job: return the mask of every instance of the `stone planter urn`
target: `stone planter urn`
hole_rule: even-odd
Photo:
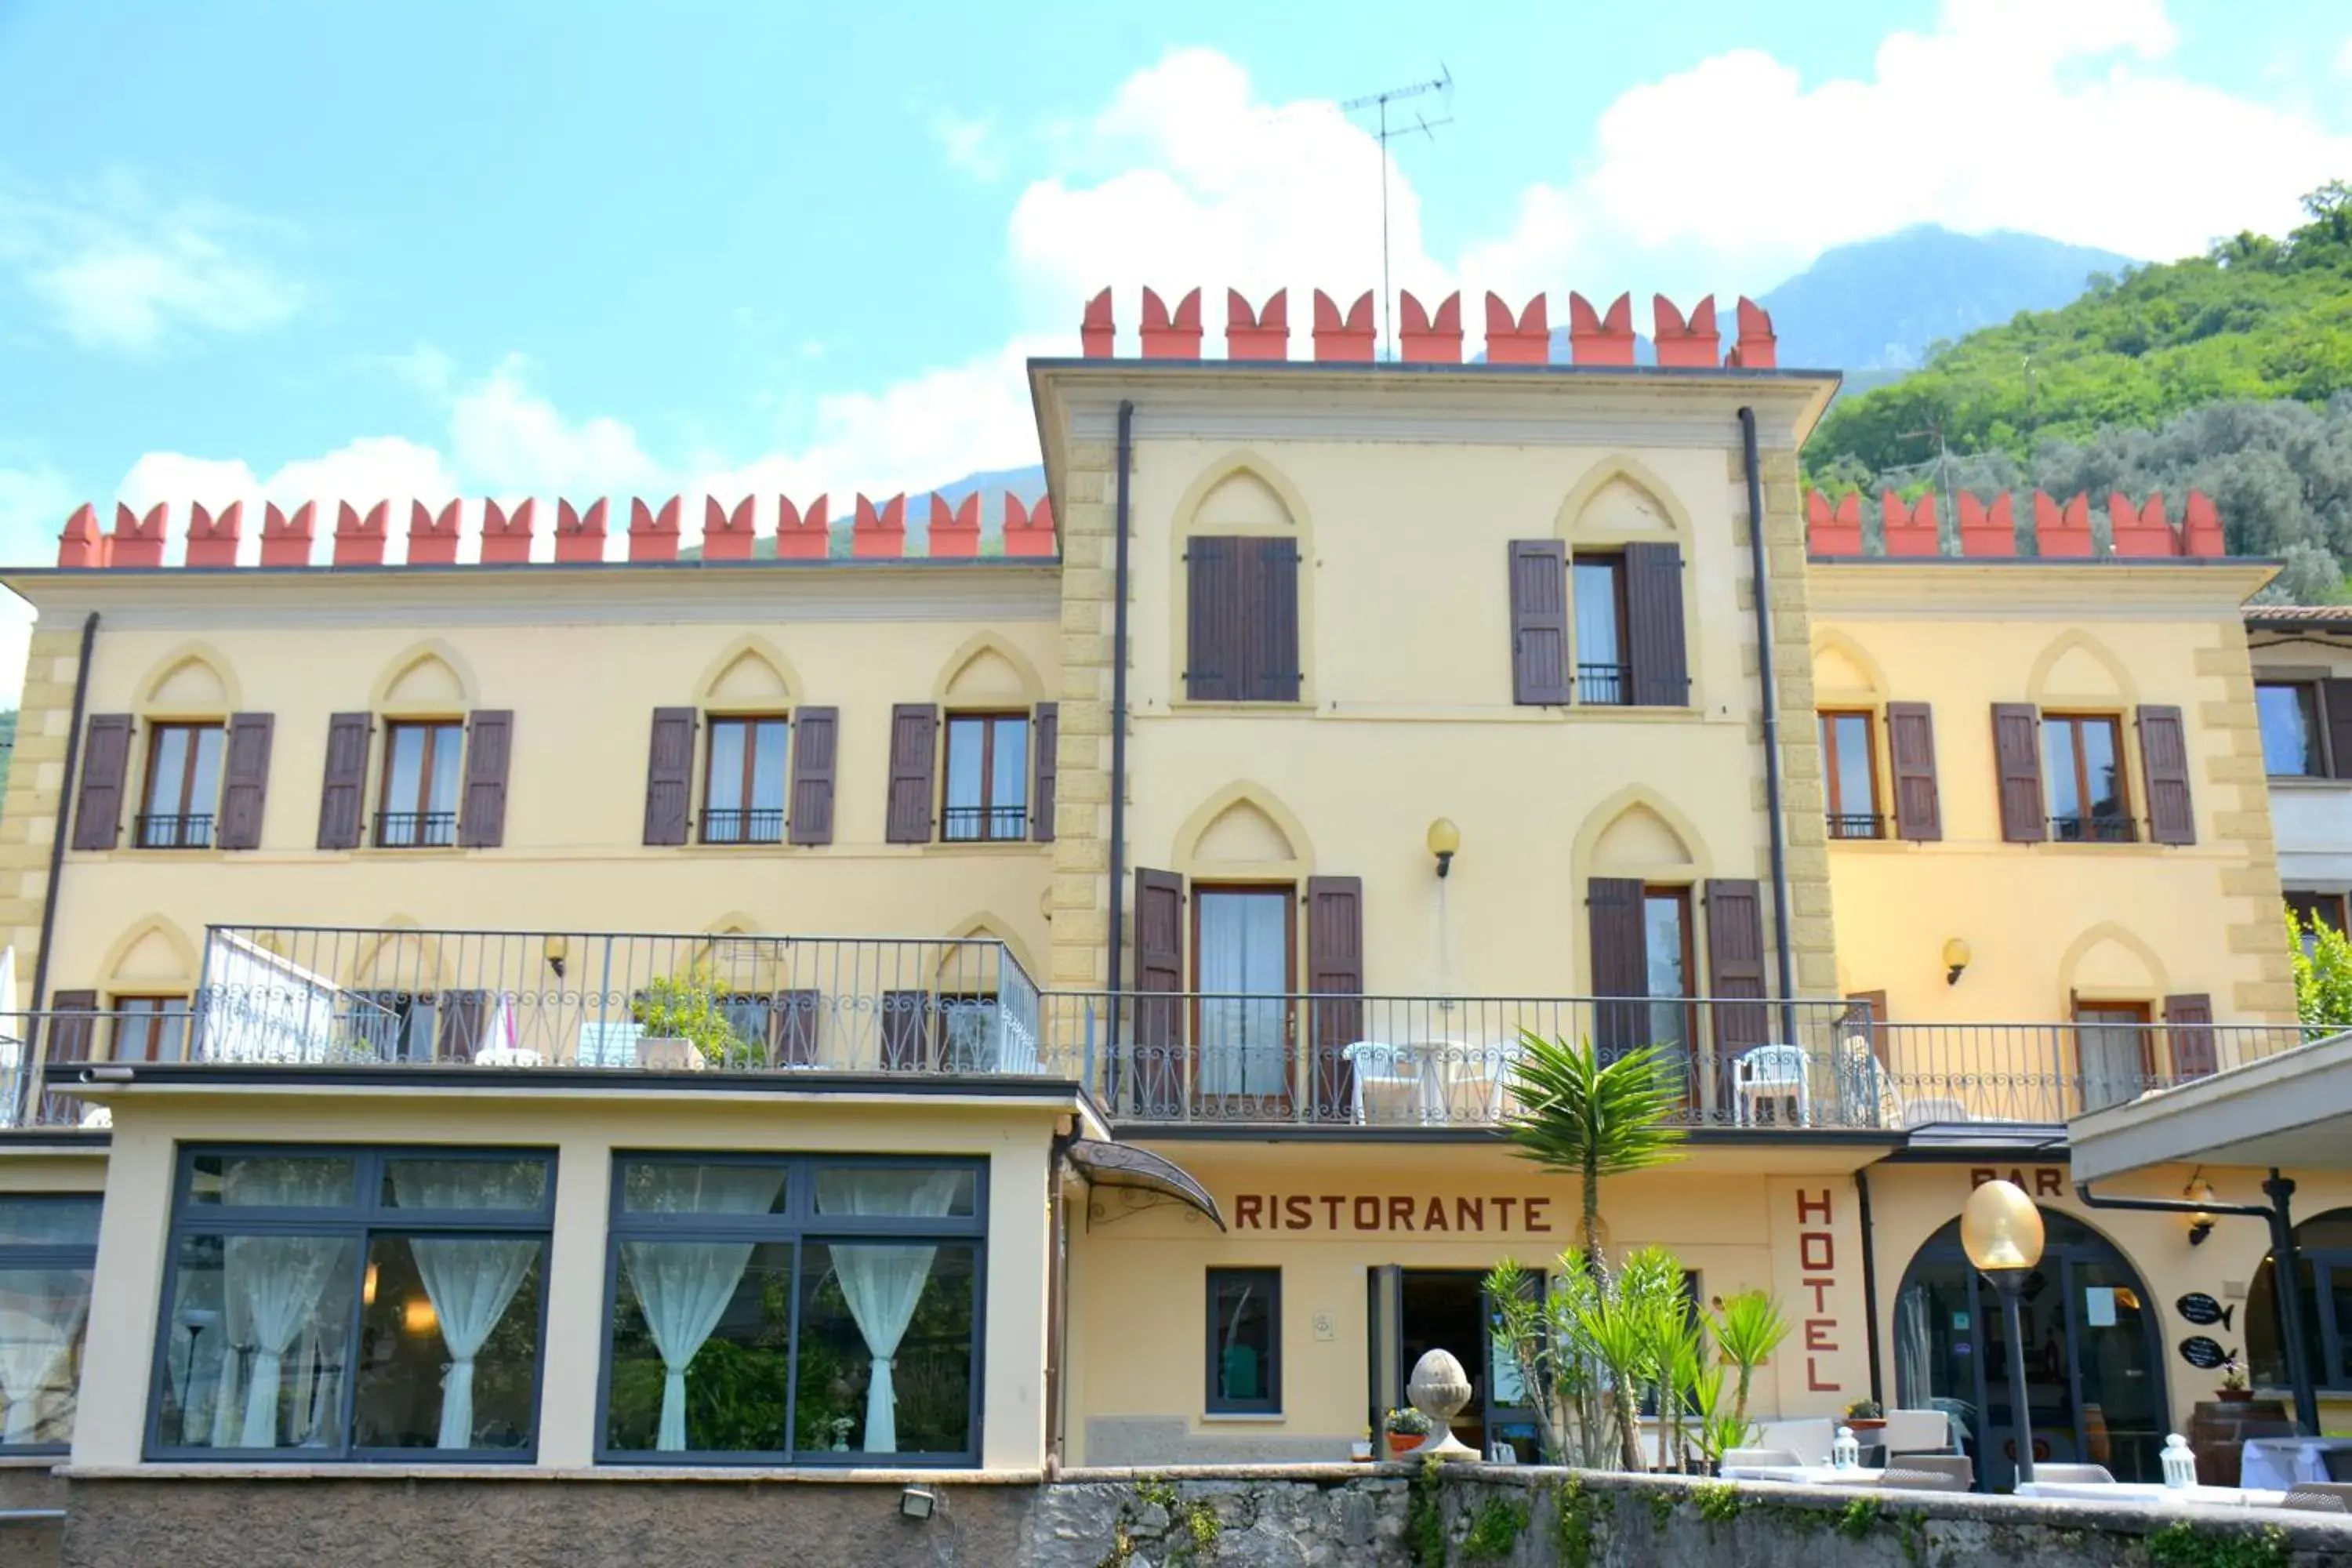
[[[1442,1460],[1478,1459],[1481,1456],[1452,1436],[1451,1422],[1467,1405],[1474,1391],[1461,1363],[1450,1352],[1434,1348],[1421,1358],[1411,1373],[1406,1391],[1411,1406],[1431,1419],[1433,1428],[1428,1437],[1408,1451],[1407,1457],[1433,1457]]]

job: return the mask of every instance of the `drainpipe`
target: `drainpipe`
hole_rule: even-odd
[[[1787,868],[1779,722],[1763,500],[1756,417],[1752,405],[1738,409],[1748,515],[1755,622],[1759,646],[1761,733],[1766,766],[1770,871],[1775,908],[1775,955],[1778,984],[1782,1004],[1784,1039],[1792,1043],[1799,1038],[1793,1006],[1795,989],[1790,931],[1791,900]]]
[[[1108,1058],[1116,1076],[1121,1029],[1120,960],[1123,942],[1123,921],[1129,576],[1129,477],[1134,405],[1130,400],[1121,400],[1117,415],[1112,699],[1109,719],[1111,733],[1107,986],[1109,994]]]
[[[2074,1191],[2082,1203],[2093,1208],[2189,1215],[2259,1217],[2269,1221],[2277,1310],[2298,1426],[2305,1436],[2319,1436],[2320,1428],[2315,1385],[2305,1354],[2298,1251],[2294,1241],[2289,1203],[2296,1184],[2273,1166],[2262,1190],[2273,1200],[2269,1206],[2156,1199],[2108,1197],[2094,1194],[2087,1181],[2077,1181]]]
[[[79,665],[64,763],[63,784],[49,858],[30,1011],[37,1013],[46,1007],[53,935],[60,894],[63,862],[66,850],[83,730],[94,643],[100,617],[94,610],[87,615],[82,630]]]
[[[1884,1411],[1888,1405],[1883,1388],[1879,1310],[1873,1211],[1866,1167],[1854,1172],[1862,1240],[1861,1259],[1866,1308],[1865,1334],[1871,1400]]]

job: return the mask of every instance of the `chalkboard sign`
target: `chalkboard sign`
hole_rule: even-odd
[[[2192,1366],[2206,1370],[2218,1369],[2228,1358],[2223,1347],[2213,1339],[2202,1335],[2187,1338],[2177,1347],[2182,1358]]]
[[[2184,1321],[2193,1325],[2229,1324],[2234,1309],[2223,1306],[2210,1294],[2192,1292],[2179,1297],[2175,1308]]]

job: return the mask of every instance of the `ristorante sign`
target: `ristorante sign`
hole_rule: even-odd
[[[1247,1193],[1234,1196],[1231,1206],[1234,1229],[1240,1231],[1472,1235],[1510,1233],[1546,1235],[1574,1228],[1552,1197],[1527,1195],[1432,1196],[1352,1194],[1295,1194]]]

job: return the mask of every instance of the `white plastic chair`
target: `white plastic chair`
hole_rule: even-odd
[[[1950,1419],[1944,1411],[1936,1409],[1895,1409],[1887,1411],[1879,1438],[1890,1458],[1896,1455],[1942,1452],[1951,1447]]]
[[[1351,1094],[1354,1121],[1359,1124],[1427,1124],[1444,1120],[1445,1105],[1443,1063],[1438,1060],[1444,1047],[1439,1045],[1401,1045],[1368,1040],[1350,1043],[1339,1054],[1353,1068]]]
[[[1799,1463],[1809,1466],[1829,1465],[1835,1427],[1828,1417],[1762,1422],[1754,1444],[1757,1447],[1783,1450],[1796,1456]]]
[[[1802,1048],[1788,1045],[1769,1045],[1751,1048],[1737,1058],[1733,1066],[1736,1122],[1743,1126],[1756,1121],[1757,1101],[1795,1099],[1799,1126],[1811,1125],[1808,1057]]]
[[[1523,1048],[1517,1036],[1479,1044],[1468,1044],[1454,1048],[1455,1065],[1449,1089],[1450,1121],[1463,1125],[1489,1126],[1498,1123],[1513,1107],[1513,1088]]]

